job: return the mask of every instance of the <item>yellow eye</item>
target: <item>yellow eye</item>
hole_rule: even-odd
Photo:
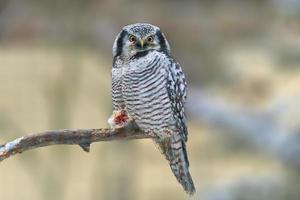
[[[130,42],[135,43],[136,41],[136,37],[133,35],[129,35],[128,39],[129,39]]]
[[[154,41],[154,37],[153,36],[150,36],[147,38],[147,42],[152,43]]]

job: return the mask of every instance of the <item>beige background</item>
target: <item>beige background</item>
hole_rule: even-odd
[[[299,172],[300,95],[300,3],[296,1],[279,1],[275,0],[245,1],[230,0],[216,1],[122,1],[92,0],[34,1],[5,0],[0,2],[0,143],[28,134],[50,129],[107,127],[107,120],[111,113],[110,81],[111,49],[114,38],[124,25],[136,22],[148,22],[160,26],[167,36],[172,48],[173,54],[183,66],[189,83],[189,100],[188,104],[189,132],[188,151],[191,164],[190,168],[198,193],[191,199],[216,200],[267,200],[298,200],[300,191]],[[93,144],[90,153],[85,153],[77,146],[52,146],[31,151],[13,157],[0,163],[0,198],[7,200],[41,200],[122,199],[126,200],[175,199],[187,199],[186,195],[173,176],[166,161],[152,142],[147,140],[122,142],[103,142]]]

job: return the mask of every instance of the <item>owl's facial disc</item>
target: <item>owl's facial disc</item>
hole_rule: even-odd
[[[149,36],[142,37],[144,38],[139,37],[136,40],[132,41],[132,45],[134,51],[135,49],[137,52],[146,51],[152,49],[157,49],[158,51],[159,47],[160,49],[158,41],[155,41],[155,35],[149,35]],[[130,36],[129,41],[130,39],[132,40],[132,36]]]
[[[116,39],[113,48],[113,56],[115,57],[121,55],[127,57],[131,57],[138,53],[143,52],[150,50],[154,50],[163,51],[169,54],[170,50],[169,45],[165,37],[158,27],[154,26],[150,24],[136,23],[138,24],[134,24],[126,26],[123,29],[119,34]]]

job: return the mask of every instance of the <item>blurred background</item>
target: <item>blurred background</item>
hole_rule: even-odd
[[[215,200],[299,200],[300,188],[300,0],[253,0],[249,1],[229,0],[184,1],[74,0],[25,0],[0,0],[0,143],[28,134],[50,129],[89,128],[107,127],[107,120],[111,113],[110,73],[112,60],[111,49],[115,37],[124,25],[137,22],[148,22],[159,26],[165,33],[171,45],[173,55],[183,66],[189,85],[187,112],[189,123],[188,151],[190,160],[190,168],[198,193],[191,199]],[[31,151],[13,157],[0,164],[0,199],[13,200],[63,200],[100,199],[143,200],[188,199],[186,195],[173,176],[166,161],[150,139],[137,141],[103,142],[93,144],[90,153],[85,153],[77,146],[52,146]]]

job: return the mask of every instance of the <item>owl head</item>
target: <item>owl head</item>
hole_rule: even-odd
[[[145,52],[152,50],[162,51],[169,54],[170,52],[170,48],[169,44],[164,35],[157,26],[145,23],[138,23],[125,26],[117,36],[114,43],[112,51],[114,58],[118,56],[132,57],[138,53]]]

